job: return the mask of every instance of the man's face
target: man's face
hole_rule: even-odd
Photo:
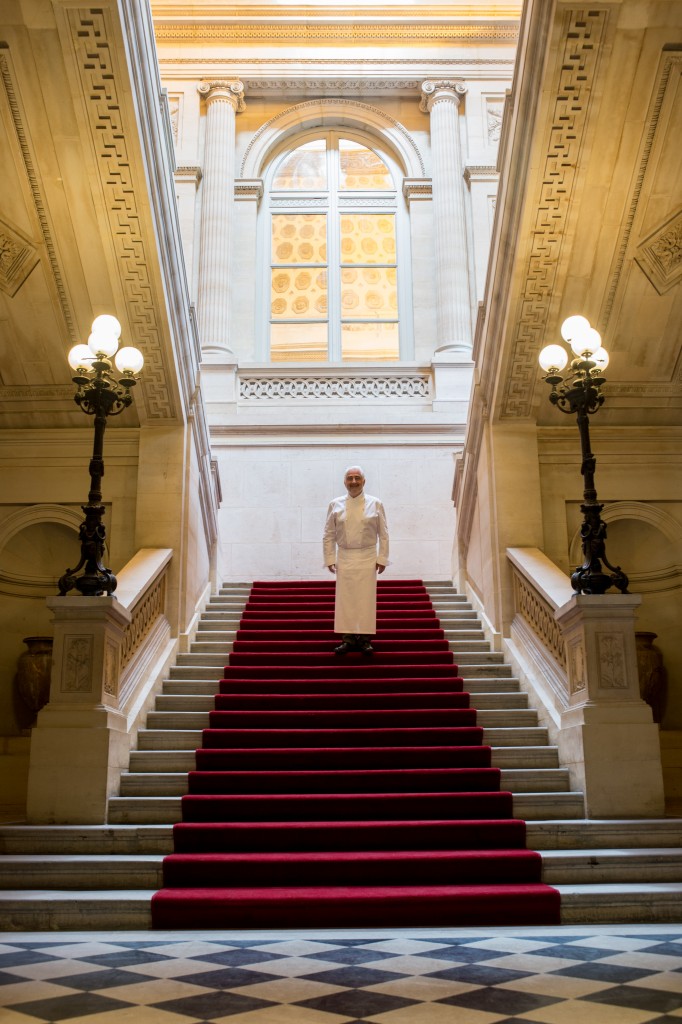
[[[345,486],[350,496],[355,497],[361,493],[364,487],[365,479],[360,470],[356,468],[352,468],[347,471],[344,480]]]

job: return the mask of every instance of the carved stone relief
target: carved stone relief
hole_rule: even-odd
[[[104,693],[110,696],[115,697],[118,691],[119,667],[119,652],[117,646],[113,642],[108,641],[105,648],[104,657],[104,676],[103,685]]]
[[[0,289],[11,297],[16,294],[40,260],[34,247],[28,239],[14,227],[4,220],[0,218]]]
[[[570,645],[569,656],[571,669],[569,673],[569,689],[571,694],[581,692],[586,689],[587,683],[587,679],[585,651],[582,642],[578,641]]]
[[[90,693],[92,687],[93,637],[78,635],[67,635],[64,642],[63,665],[61,684],[62,692]]]
[[[604,689],[628,689],[626,670],[624,639],[622,633],[596,633],[599,664],[599,686]]]
[[[487,141],[490,146],[497,146],[500,140],[504,103],[503,99],[488,97],[486,100],[486,117]]]
[[[637,263],[659,293],[663,294],[679,282],[682,277],[682,211],[680,211],[654,232],[638,247],[635,257]]]

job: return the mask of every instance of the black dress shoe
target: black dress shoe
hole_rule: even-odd
[[[367,641],[360,645],[360,650],[361,654],[367,657],[371,656],[375,653],[372,645],[370,641]]]
[[[334,654],[338,656],[342,656],[347,654],[352,648],[348,642],[344,641],[334,648]]]

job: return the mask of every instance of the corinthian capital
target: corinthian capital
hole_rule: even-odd
[[[198,87],[198,92],[209,102],[222,99],[227,100],[232,104],[237,113],[241,112],[245,109],[244,94],[244,87],[243,82],[236,80],[224,80],[208,82],[202,82]]]
[[[420,111],[430,113],[433,103],[440,99],[446,99],[455,102],[456,107],[467,91],[467,87],[461,80],[426,80],[421,87]]]

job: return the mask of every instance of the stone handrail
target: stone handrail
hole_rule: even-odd
[[[116,595],[120,604],[127,610],[132,618],[125,630],[121,650],[119,694],[119,707],[123,707],[141,682],[142,668],[148,660],[146,647],[154,648],[158,643],[158,632],[169,632],[168,621],[165,615],[166,581],[168,567],[172,557],[172,550],[146,548],[137,552],[118,575],[119,582]]]
[[[538,690],[547,687],[543,699],[554,718],[567,707],[569,698],[568,671],[566,648],[561,629],[555,613],[569,601],[573,593],[568,577],[537,548],[511,548],[506,551],[513,575],[514,615],[511,630],[511,638],[518,650],[523,650],[528,660],[529,674],[535,677]]]

